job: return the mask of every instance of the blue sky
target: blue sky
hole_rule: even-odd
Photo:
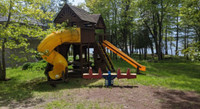
[[[70,0],[68,1],[74,5],[77,5],[81,3],[84,3],[86,1],[84,0]]]

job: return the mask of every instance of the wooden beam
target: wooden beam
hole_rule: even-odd
[[[90,43],[88,43],[87,49],[88,59],[88,63],[90,62],[90,59],[89,48]],[[89,70],[90,65],[88,64],[88,70]]]
[[[79,52],[80,65],[81,73],[83,73],[83,62],[82,53],[83,47],[82,49],[82,44],[80,44],[80,54]]]
[[[103,33],[105,34],[103,34],[99,33],[95,33],[95,35],[100,36],[111,36],[108,34]]]
[[[104,27],[104,40],[106,40],[106,34],[105,36],[106,32],[106,29]]]

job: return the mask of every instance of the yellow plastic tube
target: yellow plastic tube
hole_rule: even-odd
[[[80,28],[76,28],[76,29],[65,30],[61,31],[57,31],[52,33],[44,38],[38,46],[38,50],[43,59],[47,61],[49,63],[53,65],[53,70],[48,72],[50,78],[54,80],[59,79],[62,77],[62,73],[64,72],[65,74],[65,68],[68,67],[68,64],[65,58],[60,54],[54,50],[58,45],[62,45],[61,44],[66,42],[71,43],[80,43],[81,39],[80,34]]]

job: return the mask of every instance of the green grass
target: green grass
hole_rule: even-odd
[[[7,78],[10,78],[11,80],[3,82],[0,82],[0,101],[5,101],[1,104],[5,103],[9,103],[12,100],[20,101],[21,100],[32,97],[32,87],[34,87],[34,85],[44,80],[40,78],[44,78],[43,72],[42,74],[41,71],[32,71],[30,70],[26,71],[20,69],[22,68],[18,68],[16,69],[7,69]]]
[[[23,68],[21,67],[13,69],[9,68],[7,70],[7,78],[10,78],[11,80],[4,82],[0,82],[0,106],[8,105],[12,101],[16,101],[20,102],[24,100],[36,97],[41,97],[48,98],[53,96],[57,97],[61,97],[63,93],[72,89],[79,88],[88,88],[91,86],[104,86],[104,79],[96,80],[74,79],[70,79],[68,83],[64,83],[58,84],[56,88],[52,87],[48,84],[43,70],[39,68],[39,69],[33,66],[32,69],[26,70],[20,70]],[[141,72],[147,75],[137,75],[136,79],[115,80],[115,85],[148,85],[157,87],[166,87],[172,89],[184,90],[191,91],[195,91],[200,93],[200,89],[199,85],[200,81],[200,62],[193,62],[175,59],[176,60],[172,60],[156,62],[139,61],[141,64],[146,66],[147,68],[146,72]],[[86,106],[84,102],[77,103],[74,107],[73,102],[63,101],[64,100],[60,100],[50,103],[46,104],[44,107],[49,109],[54,108],[54,102],[61,108],[90,108],[89,107],[95,108],[99,108],[98,104],[99,103],[88,101],[90,103]],[[135,68],[130,65],[124,61],[120,59],[113,61],[116,69],[119,68],[124,72],[126,72],[127,68],[131,68],[131,72],[135,72]],[[37,64],[39,65],[42,63]],[[108,107],[103,107],[106,108]]]
[[[76,88],[81,88],[89,86],[90,84],[97,83],[98,80],[87,80],[79,78],[75,79],[70,79],[70,80],[67,84],[65,83],[58,84],[56,88],[50,86],[47,82],[47,80],[44,74],[44,72],[45,71],[36,69],[34,70],[20,70],[23,68],[21,67],[13,69],[9,68],[7,70],[7,78],[12,79],[8,81],[0,81],[0,106],[2,106],[7,105],[13,101],[17,101],[20,102],[27,99],[36,97],[40,96],[41,97],[45,97],[56,96],[54,97],[60,96],[58,95],[63,93],[60,93],[58,94],[54,92],[61,92],[64,90],[68,90]]]
[[[156,86],[162,86],[173,89],[186,90],[191,91],[195,91],[199,93],[200,93],[200,89],[199,85],[200,81],[200,63],[187,61],[168,60],[168,61],[155,62],[139,61],[141,64],[146,66],[146,72],[141,72],[147,75],[137,75],[137,77],[138,78],[134,79],[127,80],[128,83],[133,84],[138,84]],[[122,68],[120,69],[124,72],[126,72],[127,68],[132,68],[132,66],[120,59],[116,61],[115,59],[114,63],[116,68]],[[132,70],[133,73],[136,70]]]
[[[115,107],[111,105],[107,106],[100,106],[98,102],[90,101],[85,101],[79,102],[75,104],[69,101],[63,100],[55,100],[57,101],[53,101],[49,103],[44,105],[45,106],[40,106],[43,107],[46,109],[56,109],[54,108],[59,109],[116,109]]]

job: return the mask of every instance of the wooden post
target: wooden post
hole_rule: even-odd
[[[90,44],[89,42],[87,46],[88,50],[87,48],[88,60],[88,69],[89,71],[90,63],[90,59],[89,48]]]
[[[104,40],[106,40],[106,34],[105,36],[106,32],[106,29],[104,27]]]
[[[139,66],[137,66],[137,74],[140,74]]]
[[[84,57],[85,55],[84,59],[85,61],[83,62],[87,62],[88,58],[87,60],[88,56],[87,58],[87,46],[84,45]]]
[[[83,73],[83,64],[82,51],[82,44],[80,44],[80,54],[79,52],[80,65],[81,73]]]
[[[99,42],[102,43],[103,41],[103,35],[98,35],[99,39]]]
[[[76,45],[71,46],[73,47],[73,61],[77,60],[76,59],[75,46]]]

